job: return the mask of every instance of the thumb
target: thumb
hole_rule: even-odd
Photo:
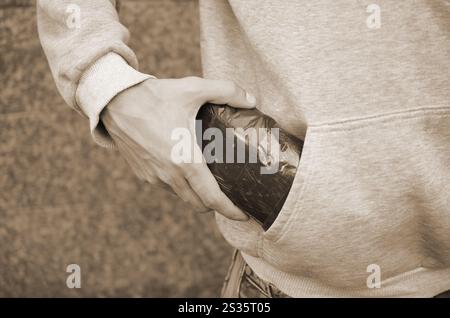
[[[205,102],[210,102],[216,104],[227,104],[234,107],[239,108],[254,108],[257,102],[256,97],[252,94],[246,91],[238,85],[232,81],[228,80],[210,80],[206,79],[203,88],[203,96],[202,96],[205,100]]]

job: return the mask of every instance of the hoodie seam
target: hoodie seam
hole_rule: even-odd
[[[426,116],[446,116],[447,113],[450,113],[450,106],[436,106],[434,107],[427,107],[415,108],[394,112],[379,114],[368,116],[345,119],[337,121],[320,123],[310,124],[308,128],[309,128],[311,132],[317,133],[325,131],[327,132],[338,131],[343,131],[359,129],[372,126],[381,123],[390,123],[398,121],[422,118]]]

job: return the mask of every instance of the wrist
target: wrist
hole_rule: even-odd
[[[76,100],[85,115],[89,118],[90,124],[90,129],[94,140],[99,144],[103,146],[110,146],[113,144],[107,133],[99,123],[101,114],[103,110],[114,97],[123,91],[149,78],[153,78],[153,76],[138,72],[130,66],[127,63],[120,55],[110,52],[99,59],[84,72],[79,82],[76,94]]]

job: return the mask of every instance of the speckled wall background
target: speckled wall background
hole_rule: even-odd
[[[212,215],[196,215],[186,205],[170,194],[141,182],[133,175],[117,152],[105,150],[94,145],[89,135],[87,122],[64,104],[55,87],[37,37],[34,1],[20,0],[0,0],[0,7],[0,287],[0,296],[75,296],[141,296],[145,297],[198,296],[217,296],[231,256],[231,250],[216,229]],[[200,64],[197,2],[192,0],[124,0],[121,6],[121,20],[132,32],[131,46],[137,53],[142,71],[152,73],[159,77],[179,77],[202,74]],[[81,265],[82,289],[68,289],[66,285],[66,265],[73,263]]]

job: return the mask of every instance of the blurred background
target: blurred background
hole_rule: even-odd
[[[139,181],[116,151],[103,149],[95,145],[91,139],[87,121],[66,106],[57,91],[39,42],[36,27],[35,4],[34,0],[0,0],[0,244],[0,297],[185,297],[217,297],[231,257],[231,249],[216,229],[213,214],[197,215],[185,204],[169,193]],[[131,47],[139,58],[140,70],[162,78],[201,75],[197,0],[121,0],[120,19],[131,32]],[[81,289],[66,288],[66,266],[74,262],[81,267]]]

